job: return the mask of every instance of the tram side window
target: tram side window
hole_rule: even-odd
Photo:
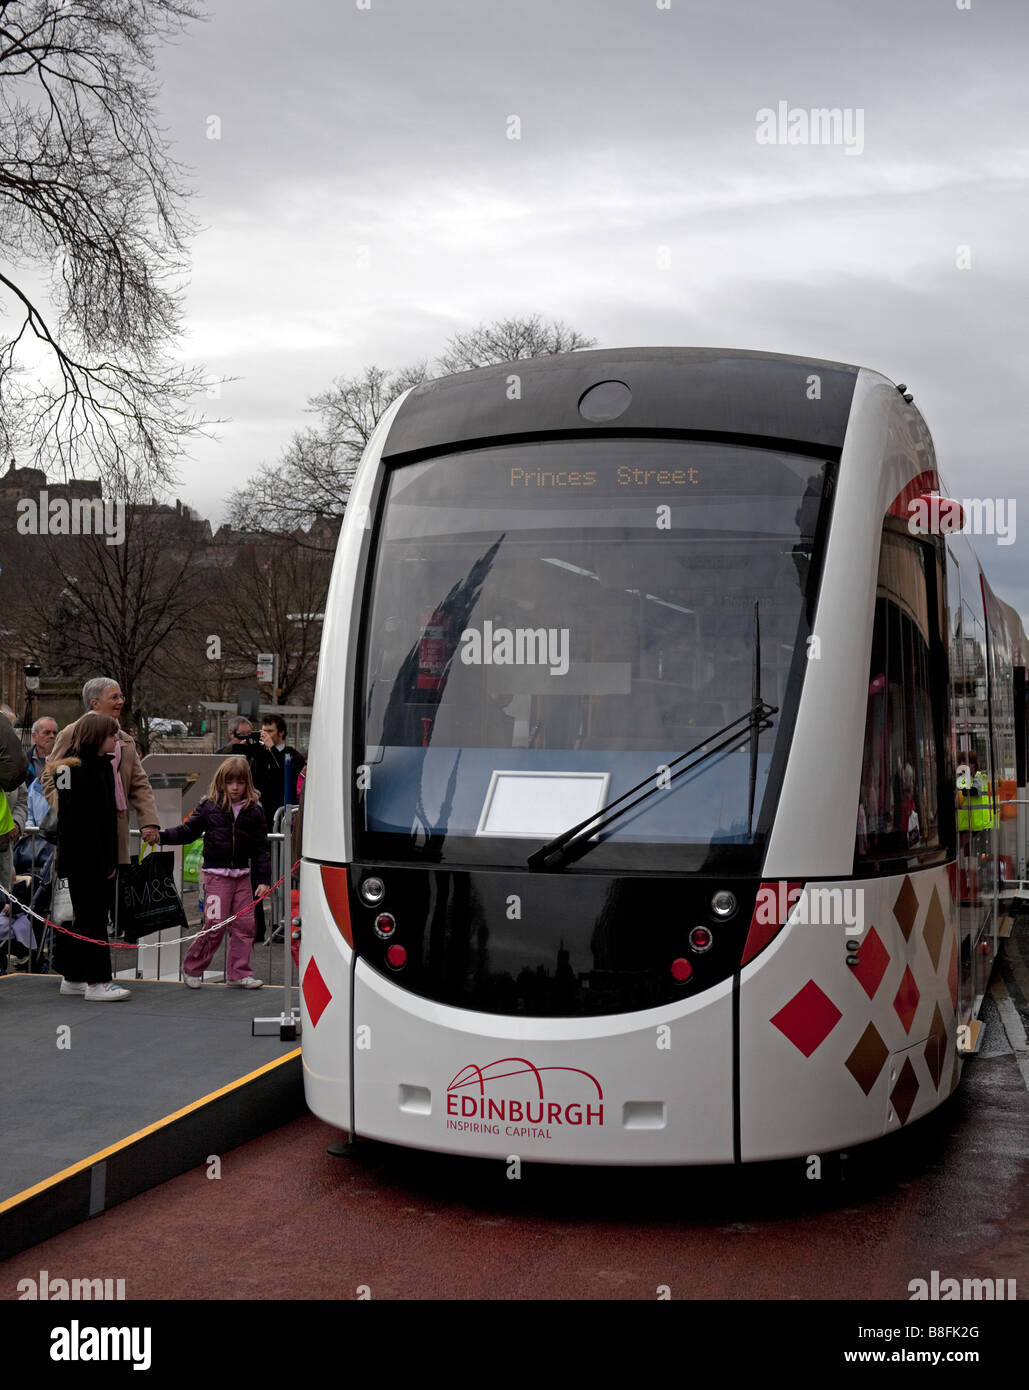
[[[935,730],[930,639],[930,614],[925,573],[926,555],[921,545],[887,531],[882,536],[867,702],[867,711],[856,836],[857,860],[866,861],[921,852],[939,847],[938,789],[939,763]]]

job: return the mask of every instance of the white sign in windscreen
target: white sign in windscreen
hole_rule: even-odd
[[[493,771],[477,832],[479,836],[548,838],[570,828],[598,811],[605,801],[610,778],[608,772],[568,772],[532,773],[513,771]]]

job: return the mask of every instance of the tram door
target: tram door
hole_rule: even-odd
[[[957,859],[954,868],[961,948],[958,982],[958,1019],[966,1023],[978,1010],[989,960],[980,965],[976,945],[986,924],[991,896],[986,884],[989,873],[989,857],[983,864],[983,784],[989,773],[990,740],[986,696],[986,634],[982,614],[976,614],[966,600],[978,590],[978,574],[962,571],[949,544],[947,556],[948,665],[950,669],[951,735],[957,793]]]
[[[1022,665],[1014,670],[1015,743],[1017,796],[1016,823],[1017,827],[1016,871],[1020,889],[1024,888],[1029,874],[1027,863],[1029,856],[1029,792],[1027,770],[1027,744],[1029,740],[1029,701],[1027,697],[1027,670]]]

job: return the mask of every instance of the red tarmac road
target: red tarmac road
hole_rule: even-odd
[[[1020,1299],[1029,1295],[1029,1102],[1013,1055],[972,1058],[957,1096],[921,1124],[824,1166],[821,1179],[808,1179],[804,1161],[730,1169],[637,1170],[524,1165],[519,1179],[508,1178],[506,1164],[431,1155],[363,1142],[348,1159],[326,1155],[335,1132],[309,1116],[225,1155],[217,1181],[202,1166],[0,1265],[0,1298],[13,1299],[22,1276],[125,1278],[128,1299],[355,1298],[363,1285],[374,1299],[655,1299],[664,1284],[673,1299],[909,1299],[908,1281],[931,1276],[1017,1279]]]

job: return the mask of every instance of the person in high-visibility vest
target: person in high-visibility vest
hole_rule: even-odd
[[[957,785],[960,796],[957,818],[957,827],[959,831],[981,832],[993,828],[992,801],[988,779],[979,769],[977,755],[974,750],[968,753],[967,769],[958,776]]]

